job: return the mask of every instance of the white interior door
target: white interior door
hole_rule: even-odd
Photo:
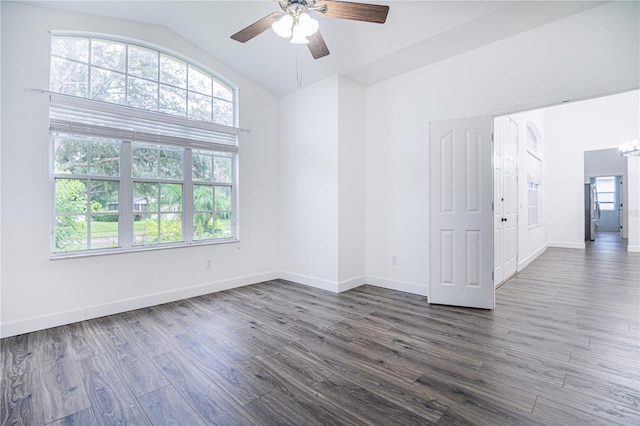
[[[498,285],[511,277],[517,271],[517,208],[518,202],[517,195],[517,158],[518,128],[516,123],[508,117],[497,117],[494,122],[494,255],[494,282]]]
[[[476,117],[463,119],[430,123],[430,280],[428,302],[432,303],[490,309],[494,308],[493,260],[492,163],[492,145],[491,141],[492,117]]]

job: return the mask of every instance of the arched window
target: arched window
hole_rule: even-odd
[[[538,129],[534,122],[528,121],[526,126],[527,136],[527,151],[534,156],[540,160],[542,156],[542,142],[540,134]]]
[[[235,92],[230,86],[187,59],[138,43],[101,37],[54,34],[51,45],[50,126],[52,157],[53,207],[51,252],[55,257],[237,241],[237,140]]]
[[[229,126],[234,125],[234,92],[230,87],[199,67],[181,58],[138,44],[93,37],[63,36],[52,36],[50,89],[54,92],[152,111],[156,111],[197,120],[202,120]]]

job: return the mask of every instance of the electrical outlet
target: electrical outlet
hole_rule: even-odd
[[[392,265],[397,265],[398,263],[397,256],[392,256]]]
[[[208,269],[210,269],[212,265],[212,261],[210,260],[206,260],[205,264],[205,268]]]

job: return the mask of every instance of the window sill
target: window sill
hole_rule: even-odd
[[[96,250],[91,250],[67,252],[59,252],[50,254],[49,260],[58,260],[76,258],[80,258],[100,256],[126,254],[172,249],[189,248],[204,246],[239,243],[241,241],[236,238],[229,238],[227,239],[220,239],[213,241],[204,241],[194,242],[187,244],[182,243],[180,244],[166,244],[150,246],[142,246],[134,248],[123,249],[120,247]]]

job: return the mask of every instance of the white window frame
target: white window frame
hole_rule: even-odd
[[[537,159],[542,161],[542,139],[539,131],[534,122],[528,121],[526,125],[527,151],[531,155]]]
[[[51,93],[50,97],[51,173],[52,191],[51,258],[59,258],[150,250],[188,246],[239,242],[238,191],[238,137],[240,128],[196,120],[154,111],[150,111],[73,96]],[[75,175],[54,173],[53,135],[68,135],[94,137],[120,143],[120,176],[115,177],[89,176],[78,176],[78,178],[119,180],[119,222],[118,233],[119,243],[118,247],[63,251],[56,251],[55,232],[55,178],[75,178]],[[182,184],[182,241],[141,245],[134,245],[133,216],[133,183],[144,179],[132,177],[132,144],[136,142],[183,148],[183,175],[181,180],[170,182]],[[231,236],[222,238],[193,239],[193,184],[202,183],[213,186],[231,186]],[[194,182],[192,178],[192,150],[204,151],[222,154],[231,158],[231,182]],[[234,121],[237,121],[237,87],[234,91]],[[157,49],[137,42],[137,46]],[[190,64],[189,60],[170,54]],[[207,70],[200,65],[193,64],[201,70]],[[115,38],[111,41],[122,42],[122,39]],[[215,222],[215,198],[213,209]],[[99,37],[104,40],[111,40],[105,37]],[[157,182],[163,179],[150,179]]]
[[[543,225],[542,208],[542,185],[539,179],[528,175],[527,180],[527,197],[528,201],[527,210],[527,229],[532,229]]]

